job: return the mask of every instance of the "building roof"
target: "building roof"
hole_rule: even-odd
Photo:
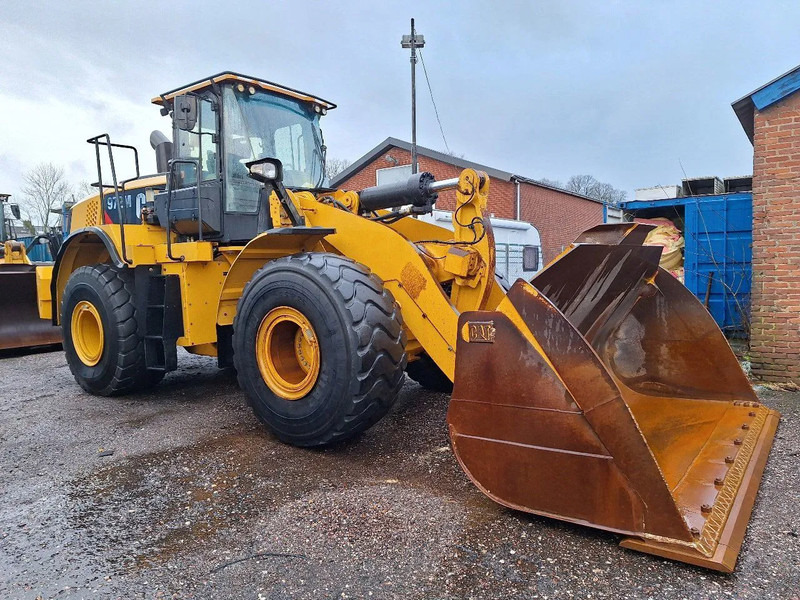
[[[755,109],[762,110],[774,104],[792,94],[800,89],[800,64],[792,69],[732,103],[732,107],[752,144],[754,140],[754,117]]]
[[[237,82],[249,86],[255,86],[262,89],[304,101],[319,104],[327,110],[336,108],[335,104],[321,98],[272,82],[233,72],[228,71],[213,75],[169,91],[163,93],[152,99],[152,103],[163,106],[178,95],[207,88],[222,82]]]
[[[417,145],[417,154],[464,169],[469,168],[486,172],[490,178],[509,182],[518,181],[557,191],[583,199],[602,204],[604,201],[557,187],[526,177],[497,169]],[[402,149],[411,152],[411,144],[398,138],[388,137],[333,178],[330,183],[331,187],[336,187],[393,147]]]

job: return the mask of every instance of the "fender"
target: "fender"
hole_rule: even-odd
[[[321,250],[318,245],[321,240],[327,236],[335,233],[335,229],[327,227],[309,227],[301,226],[271,229],[252,239],[236,257],[227,274],[220,295],[218,306],[217,325],[222,326],[232,325],[236,312],[238,302],[245,286],[257,269],[272,260],[305,251]]]
[[[55,259],[51,283],[52,312],[51,317],[53,325],[59,325],[60,304],[62,294],[68,279],[74,270],[81,266],[100,263],[109,263],[123,269],[128,266],[122,259],[112,239],[101,228],[93,226],[76,230],[65,239]]]

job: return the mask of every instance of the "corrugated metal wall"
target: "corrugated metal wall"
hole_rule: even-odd
[[[752,276],[752,192],[686,197],[653,201],[631,201],[621,204],[628,215],[650,218],[660,215],[674,220],[677,215],[683,217],[685,245],[684,252],[685,285],[704,304],[708,295],[708,310],[722,329],[730,334],[747,334],[749,329],[751,280]]]
[[[708,294],[708,308],[721,328],[730,331],[746,330],[749,320],[751,280],[752,274],[752,193],[740,193],[688,198],[685,204],[685,270],[686,286],[703,302]]]

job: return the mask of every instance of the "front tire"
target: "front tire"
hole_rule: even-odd
[[[363,265],[337,255],[324,253],[304,253],[272,261],[255,273],[239,300],[233,331],[234,361],[239,381],[255,414],[282,441],[299,446],[319,446],[347,439],[367,429],[387,413],[395,401],[402,384],[406,364],[405,341],[399,307],[380,280]]]
[[[64,290],[61,318],[64,351],[71,372],[81,387],[91,394],[109,396],[144,389],[158,383],[163,377],[163,373],[146,369],[143,342],[138,332],[137,310],[134,303],[133,272],[105,264],[79,267],[71,275]]]

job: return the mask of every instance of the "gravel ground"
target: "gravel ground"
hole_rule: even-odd
[[[615,535],[511,511],[491,502],[469,483],[450,452],[445,425],[447,396],[428,393],[409,381],[393,411],[371,430],[349,443],[321,451],[297,449],[281,444],[263,430],[244,403],[231,373],[218,371],[212,359],[180,354],[180,368],[150,393],[114,399],[87,396],[73,381],[61,352],[5,356],[0,363],[0,598],[240,598],[244,599],[321,598],[800,598],[800,394],[759,390],[764,402],[784,413],[735,574],[725,575],[624,550]]]

